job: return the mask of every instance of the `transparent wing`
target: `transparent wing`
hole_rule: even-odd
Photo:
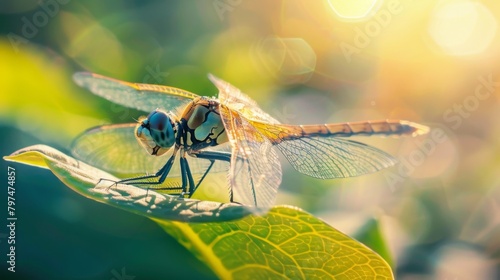
[[[336,136],[330,132],[336,125],[317,125],[305,126],[275,125],[251,121],[251,125],[258,130],[279,149],[297,171],[310,176],[323,179],[352,177],[372,173],[391,166],[397,162],[392,156],[376,148],[361,143]],[[342,127],[342,124],[336,126]],[[356,132],[362,134],[362,132]]]
[[[231,163],[229,177],[229,184],[233,192],[233,200],[246,205],[250,205],[263,208],[267,208],[272,206],[279,186],[282,178],[281,167],[278,156],[272,147],[272,143],[256,129],[238,112],[234,111],[221,104],[220,109],[221,115],[229,138],[232,149]]]
[[[209,74],[208,77],[214,85],[218,88],[219,92],[218,98],[220,102],[232,110],[241,113],[243,117],[252,120],[257,120],[273,124],[278,124],[279,122],[261,109],[256,102],[249,97],[243,93],[239,89],[228,83],[218,78],[211,74]]]
[[[107,125],[94,128],[87,131],[75,139],[72,145],[72,154],[77,158],[91,165],[112,173],[121,178],[126,178],[140,175],[156,173],[166,162],[172,154],[172,149],[161,156],[153,156],[147,153],[140,145],[135,138],[134,131],[136,123],[131,123],[127,124]],[[203,174],[210,162],[204,159],[188,158],[191,170],[194,175]],[[223,172],[227,172],[228,166],[220,162],[216,162],[209,172],[213,173]],[[179,177],[180,171],[178,162],[172,168],[169,178]],[[220,147],[218,151],[225,152],[228,148]]]
[[[394,165],[396,161],[392,156],[376,148],[355,141],[336,138],[314,137],[305,137],[297,139],[284,141],[276,145],[283,154],[297,171],[310,176],[323,179],[352,177],[372,173]]]
[[[150,155],[139,144],[134,135],[135,123],[124,124],[108,125],[93,128],[88,130],[75,139],[72,145],[72,154],[77,158],[91,165],[115,174],[132,175],[149,173],[153,174],[161,168],[172,154],[172,149],[163,155],[158,157]]]
[[[180,106],[186,105],[190,101],[199,96],[193,93],[172,87],[157,85],[143,84],[126,82],[92,73],[84,72],[74,73],[73,80],[80,86],[88,89],[93,93],[110,101],[124,106],[138,109],[146,112],[150,112],[158,108],[166,110],[173,110]]]

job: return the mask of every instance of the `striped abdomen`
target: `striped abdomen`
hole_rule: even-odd
[[[332,124],[302,125],[268,124],[252,121],[252,125],[257,128],[260,132],[276,144],[282,141],[295,139],[303,137],[339,137],[362,136],[380,135],[387,136],[409,135],[414,136],[425,134],[430,129],[426,126],[411,122],[399,120],[379,120],[377,121],[368,121]]]

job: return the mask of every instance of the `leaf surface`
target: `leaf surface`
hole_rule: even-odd
[[[258,215],[256,209],[235,204],[186,199],[158,193],[127,185],[110,186],[109,180],[118,179],[111,175],[66,155],[50,147],[42,145],[35,145],[20,150],[3,159],[49,169],[66,185],[83,196],[107,204],[150,218],[212,269],[216,275],[223,279],[393,279],[392,272],[386,261],[364,245],[333,228],[319,219],[295,207],[287,206],[274,206],[269,212]]]

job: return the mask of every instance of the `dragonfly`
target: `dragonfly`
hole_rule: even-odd
[[[207,76],[219,91],[217,98],[201,96],[185,90],[168,86],[127,82],[93,73],[80,72],[73,75],[75,83],[114,103],[150,113],[135,123],[107,125],[88,130],[74,141],[72,152],[77,158],[108,171],[122,174],[135,174],[114,183],[133,185],[172,193],[176,192],[183,198],[193,196],[209,173],[227,173],[226,189],[229,202],[264,208],[272,206],[282,179],[282,169],[277,151],[281,152],[295,170],[303,174],[322,179],[344,178],[373,173],[396,164],[396,160],[385,151],[347,138],[354,136],[418,136],[429,132],[429,127],[412,122],[400,120],[383,120],[307,125],[283,124],[262,110],[254,100],[229,83],[211,74]]]

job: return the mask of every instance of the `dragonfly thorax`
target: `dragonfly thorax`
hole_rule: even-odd
[[[216,146],[227,142],[228,140],[225,130],[225,128],[220,115],[219,106],[220,105],[216,100],[205,97],[196,98],[186,106],[180,118],[181,135],[180,140],[180,144],[187,150],[199,150],[211,146]]]
[[[139,143],[152,155],[161,155],[168,151],[176,142],[178,128],[177,130],[178,125],[169,114],[163,111],[157,109],[152,112],[138,124],[135,131],[135,135]]]

